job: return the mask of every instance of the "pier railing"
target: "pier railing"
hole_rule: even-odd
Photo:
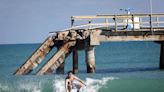
[[[111,30],[116,31],[124,30],[129,31],[157,31],[164,30],[164,14],[131,14],[127,15],[105,15],[87,16],[72,16],[71,18],[72,24],[71,22],[72,28],[77,29],[94,29],[99,28]]]

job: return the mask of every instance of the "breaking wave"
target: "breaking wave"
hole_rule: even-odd
[[[98,92],[98,90],[104,86],[109,82],[112,80],[117,79],[119,78],[109,77],[105,77],[101,79],[86,78],[85,82],[87,86],[86,87],[81,89],[80,92]],[[65,80],[61,79],[57,79],[59,80],[54,80],[54,84],[53,82],[54,86],[53,84],[54,88],[54,92],[65,92]],[[74,91],[72,92],[77,92],[75,91]]]
[[[65,92],[65,79],[63,77],[59,77],[51,80],[46,80],[42,79],[44,80],[34,81],[33,79],[29,79],[21,81],[18,81],[14,83],[2,83],[1,81],[0,86],[0,92]],[[99,89],[105,86],[109,83],[110,83],[111,80],[117,79],[119,78],[111,77],[104,77],[100,79],[88,78],[87,78],[84,80],[87,86],[86,87],[81,89],[80,92],[98,92]],[[73,91],[71,92],[78,92],[75,90]]]

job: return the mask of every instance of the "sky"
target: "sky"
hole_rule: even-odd
[[[35,43],[40,43],[44,41],[48,36],[49,32],[55,31],[59,31],[66,28],[69,28],[71,24],[70,23],[70,17],[74,15],[87,15],[108,14],[124,14],[125,12],[119,10],[122,8],[133,8],[132,13],[150,13],[150,6],[149,1],[151,0],[0,0],[0,44],[14,44]],[[164,0],[152,0],[153,9],[153,13],[164,13]]]

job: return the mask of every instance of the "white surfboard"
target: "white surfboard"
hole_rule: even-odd
[[[72,89],[71,92],[77,92],[77,89]]]
[[[79,92],[87,92],[85,91],[86,87],[82,87]],[[71,92],[77,92],[77,89],[72,89]]]

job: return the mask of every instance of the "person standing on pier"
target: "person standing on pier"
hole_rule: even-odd
[[[77,89],[77,92],[79,92],[79,90],[83,87],[87,85],[82,81],[82,80],[77,77],[78,76],[73,75],[72,71],[70,71],[66,74],[68,74],[66,78],[65,83],[66,92],[71,92],[72,89]]]

